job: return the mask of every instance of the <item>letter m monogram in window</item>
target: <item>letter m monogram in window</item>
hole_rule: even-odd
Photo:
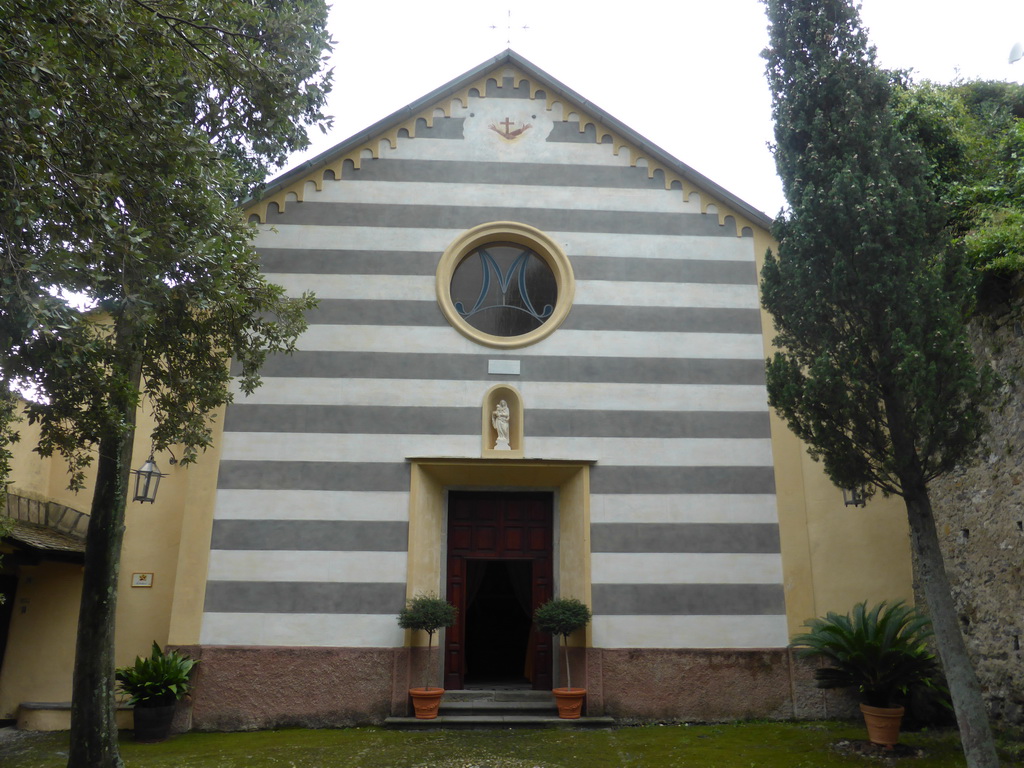
[[[475,343],[501,349],[515,349],[539,342],[551,335],[567,317],[573,302],[575,283],[571,264],[560,244],[549,235],[527,224],[513,221],[496,221],[480,224],[458,235],[447,247],[438,262],[435,279],[435,291],[439,307],[446,320],[461,334]]]
[[[526,334],[536,329],[552,316],[558,297],[557,282],[551,268],[545,260],[534,251],[519,244],[507,242],[485,244],[471,251],[459,263],[452,275],[450,287],[452,304],[461,318],[478,330],[494,336],[511,337]]]

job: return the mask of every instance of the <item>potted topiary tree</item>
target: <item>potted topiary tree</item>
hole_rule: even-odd
[[[431,667],[431,650],[433,634],[439,629],[450,627],[456,622],[457,608],[444,599],[430,595],[417,595],[408,601],[407,605],[398,615],[398,624],[403,629],[427,631],[428,637],[427,657],[423,688],[411,688],[410,692],[413,702],[415,716],[420,719],[432,719],[436,717],[444,689],[440,687],[428,687],[429,671]]]
[[[164,653],[154,640],[151,654],[148,658],[136,657],[134,665],[116,669],[115,678],[121,692],[128,695],[128,704],[134,707],[134,736],[137,741],[149,742],[164,741],[169,735],[177,702],[191,689],[190,673],[198,661],[175,651]]]
[[[566,685],[563,689],[556,687],[553,691],[561,718],[576,719],[580,717],[583,701],[586,694],[586,688],[572,688],[568,648],[568,638],[573,632],[586,626],[592,618],[590,609],[577,598],[557,598],[544,603],[535,610],[534,621],[541,631],[560,636],[565,650],[566,670]]]
[[[865,601],[858,604],[848,616],[829,612],[826,617],[807,620],[808,632],[794,637],[791,643],[801,657],[823,657],[830,665],[815,671],[816,685],[821,688],[857,688],[862,700],[861,707],[870,741],[890,749],[899,741],[899,729],[905,708],[898,704],[899,697],[906,695],[912,686],[921,685],[936,688],[937,666],[935,656],[927,648],[926,641],[932,634],[929,620],[901,601],[888,605],[884,601],[869,610]]]

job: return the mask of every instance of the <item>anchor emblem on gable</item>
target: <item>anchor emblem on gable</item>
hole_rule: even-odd
[[[533,126],[528,123],[524,123],[517,127],[515,123],[507,116],[504,121],[496,124],[492,123],[489,127],[504,138],[510,140],[517,139]]]

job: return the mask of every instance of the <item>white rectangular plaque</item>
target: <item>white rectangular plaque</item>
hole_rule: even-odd
[[[488,374],[511,375],[520,375],[520,360],[504,359],[493,359],[488,362]]]

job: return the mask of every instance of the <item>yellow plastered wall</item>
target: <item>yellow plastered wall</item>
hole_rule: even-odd
[[[190,478],[181,501],[179,536],[181,542],[177,555],[175,587],[171,607],[167,642],[172,645],[191,645],[199,643],[210,551],[218,474],[222,443],[220,429],[217,430],[214,443],[196,464],[189,467]],[[216,425],[223,425],[224,408],[214,415]]]
[[[43,498],[49,493],[50,483],[50,460],[43,460],[31,450],[38,443],[39,430],[37,425],[29,425],[26,421],[22,421],[18,428],[20,440],[12,446],[11,475],[7,480],[11,483],[7,490],[35,499]],[[67,492],[71,498],[75,498],[73,493]]]
[[[41,566],[26,566],[18,568],[18,585],[3,668],[0,674],[0,718],[11,719],[16,718],[18,705],[23,701],[70,701],[70,682],[76,633],[81,580],[81,565],[65,563],[49,563]]]
[[[202,609],[202,593],[190,602],[179,600],[177,604],[188,604],[187,610],[173,611],[177,592],[194,593],[197,580],[205,584],[210,528],[201,521],[211,519],[219,451],[211,450],[190,466],[170,465],[170,453],[156,454],[156,463],[167,476],[162,479],[155,504],[127,503],[118,592],[117,622],[115,632],[115,664],[130,664],[136,655],[146,655],[154,641],[163,646],[171,642],[196,642]],[[0,677],[0,718],[14,717],[20,702],[66,702],[70,700],[82,565],[44,560],[35,566],[19,565],[10,557],[4,571],[18,576],[16,603]],[[67,488],[67,468],[61,457],[41,458],[32,450],[38,441],[38,430],[24,423],[18,427],[23,439],[14,446],[10,492],[42,501],[54,501],[88,514],[94,471],[87,476],[86,489],[76,494]],[[140,408],[132,465],[140,466],[149,455],[150,418]],[[151,574],[149,587],[132,587],[132,574]],[[171,622],[177,616],[181,625],[195,632],[179,632],[180,640],[172,637]]]
[[[906,510],[899,498],[874,498],[865,508],[845,507],[841,491],[826,476],[821,465],[810,458],[804,445],[772,411],[771,430],[789,635],[800,632],[806,619],[831,611],[846,612],[857,602],[902,599],[913,602],[911,553]],[[767,249],[777,247],[768,232],[754,227],[754,245],[759,275]],[[761,309],[765,356],[773,354],[772,341],[774,334],[771,316]]]

